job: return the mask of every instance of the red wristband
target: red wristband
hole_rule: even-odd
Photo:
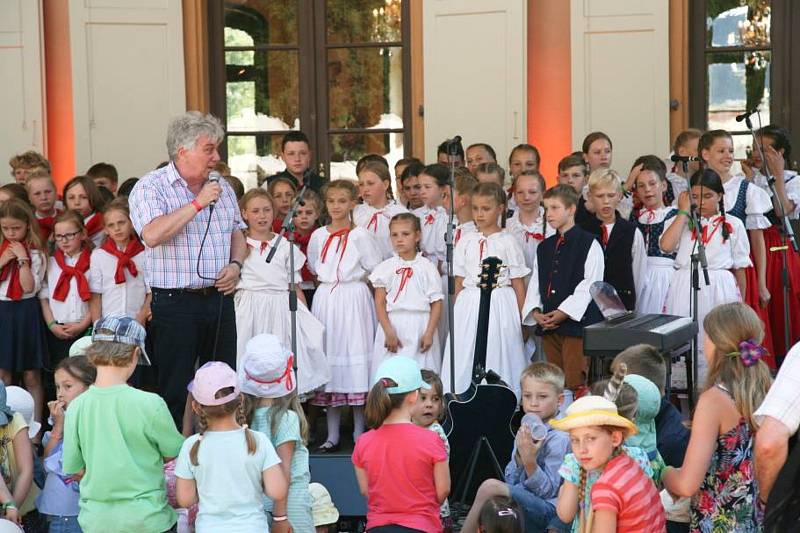
[[[202,211],[203,209],[202,205],[195,199],[194,198],[191,202],[191,204],[196,210],[198,212]]]

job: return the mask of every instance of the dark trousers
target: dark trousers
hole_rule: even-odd
[[[196,362],[200,365],[212,360],[223,361],[235,369],[236,363],[236,333],[234,303],[231,296],[222,297],[215,290],[206,295],[178,290],[152,288],[152,317],[150,328],[153,350],[151,357],[158,368],[158,378],[159,392],[166,402],[177,426],[181,427],[187,395],[187,385],[193,378]],[[222,308],[218,339],[216,335],[220,304]]]

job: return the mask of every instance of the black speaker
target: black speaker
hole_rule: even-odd
[[[341,516],[350,517],[361,517],[367,515],[367,508],[366,501],[360,493],[354,469],[350,455],[330,454],[310,454],[309,459],[309,464],[312,482],[316,482],[325,486],[330,493],[331,497]]]

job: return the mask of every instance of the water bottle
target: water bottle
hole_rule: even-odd
[[[522,419],[521,424],[528,427],[535,442],[543,439],[547,436],[547,425],[541,420],[539,416],[533,413],[526,413]]]

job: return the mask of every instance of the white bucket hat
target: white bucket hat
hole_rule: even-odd
[[[33,396],[26,390],[17,386],[6,387],[7,400],[7,404],[12,410],[21,414],[28,425],[28,430],[29,438],[34,438],[39,432],[41,428],[41,424],[33,419],[34,407],[35,404]]]
[[[276,336],[269,334],[261,334],[252,338],[247,342],[239,374],[240,388],[242,392],[261,398],[277,398],[285,396],[296,389],[296,377],[293,368],[294,357],[290,350],[284,346]]]
[[[310,483],[308,488],[312,501],[312,514],[315,527],[328,525],[337,523],[339,516],[339,511],[333,503],[329,492],[324,486],[318,483]]]

